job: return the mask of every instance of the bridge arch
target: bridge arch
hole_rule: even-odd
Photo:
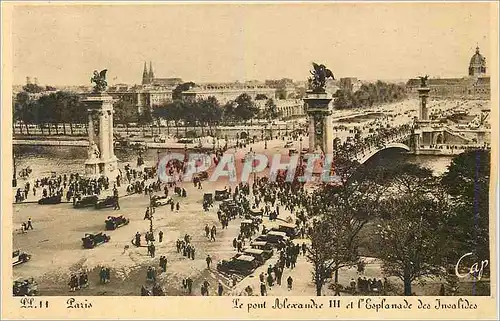
[[[361,157],[362,158],[358,161],[362,164],[369,160],[371,158],[375,155],[382,151],[390,149],[397,149],[408,152],[410,151],[410,146],[409,148],[406,144],[400,143],[390,143],[380,148],[373,149],[368,152],[368,153]]]

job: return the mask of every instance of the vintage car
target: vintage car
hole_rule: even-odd
[[[207,171],[202,171],[198,173],[195,173],[193,176],[193,180],[197,180],[202,181],[207,180],[209,177],[209,175]]]
[[[204,193],[203,198],[203,203],[206,203],[210,205],[213,204],[213,194],[211,193]]]
[[[247,213],[250,217],[263,217],[263,211],[258,211],[250,209],[249,209]]]
[[[214,196],[215,201],[222,201],[226,200],[230,198],[230,194],[229,191],[225,190],[216,190],[215,193],[215,198]]]
[[[113,216],[107,216],[109,217],[105,220],[105,224],[106,230],[114,230],[119,227],[129,224],[130,220],[125,218],[122,216],[115,217]]]
[[[20,250],[16,250],[14,251],[13,252],[13,258],[12,256],[13,262],[13,266],[15,266],[26,262],[30,260],[32,256]]]
[[[293,149],[289,149],[288,154],[290,156],[292,156],[298,154],[298,151],[296,149],[292,148]]]
[[[255,224],[253,220],[249,219],[245,219],[240,222],[240,225],[242,229],[248,226],[255,226],[258,224]]]
[[[36,296],[38,293],[38,285],[36,281],[32,278],[28,278],[30,279],[18,279],[13,281],[13,296]]]
[[[271,228],[271,231],[283,232],[291,239],[295,238],[299,233],[299,231],[294,223],[282,223],[280,224],[279,224],[278,228]]]
[[[265,259],[269,259],[274,253],[273,244],[263,241],[254,241],[250,243],[250,248],[255,249],[261,250],[263,251],[263,255]]]
[[[238,258],[234,257],[229,260],[223,260],[218,262],[217,266],[217,270],[221,272],[232,273],[246,275],[250,274],[258,265],[257,261],[254,257],[246,255],[239,255]]]
[[[61,203],[62,195],[53,195],[55,196],[50,196],[41,198],[38,202],[39,205],[48,205],[57,204]]]
[[[259,263],[261,265],[269,258],[267,253],[263,250],[252,248],[247,248],[243,250],[243,254],[246,255],[254,257]]]
[[[95,195],[91,195],[93,196],[87,196],[75,202],[76,203],[72,206],[75,208],[93,207],[97,203],[98,199],[99,198]]]
[[[291,148],[293,146],[293,142],[291,141],[287,141],[284,146],[284,148]]]
[[[100,209],[114,206],[118,199],[117,196],[109,196],[104,199],[101,199],[96,202],[94,206],[96,209]]]
[[[158,207],[167,205],[173,203],[173,201],[171,197],[166,196],[158,197],[159,196],[152,198],[151,202],[154,207]]]
[[[91,249],[98,245],[108,242],[111,238],[109,236],[101,232],[100,232],[96,234],[85,233],[85,237],[82,238],[83,246],[83,247],[87,249]]]
[[[270,231],[265,235],[261,235],[256,238],[255,241],[264,241],[272,244],[275,246],[279,244],[279,243],[283,243],[289,240],[288,236],[283,232],[274,231]]]

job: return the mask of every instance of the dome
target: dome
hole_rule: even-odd
[[[479,47],[476,47],[476,51],[474,55],[471,57],[469,67],[469,76],[477,76],[482,75],[486,73],[486,61],[485,57],[482,56],[479,51]]]
[[[471,57],[470,61],[470,65],[473,66],[475,65],[476,66],[485,64],[485,58],[481,55],[479,51],[479,47],[476,47],[476,51],[474,55]]]

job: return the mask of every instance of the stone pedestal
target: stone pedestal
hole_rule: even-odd
[[[418,90],[420,100],[419,119],[424,121],[429,120],[428,115],[427,99],[429,96],[430,88],[426,87],[419,87]]]
[[[111,180],[115,180],[119,173],[117,164],[118,160],[114,154],[113,121],[113,97],[103,93],[97,93],[88,97],[83,101],[87,108],[88,116],[88,125],[89,141],[88,158],[85,164],[85,171],[87,176],[92,177],[106,176]]]
[[[307,105],[307,113],[309,117],[309,152],[313,153],[320,150],[325,154],[333,154],[333,138],[332,115],[333,108],[330,103],[332,100],[331,94],[324,92],[307,91],[304,101]]]

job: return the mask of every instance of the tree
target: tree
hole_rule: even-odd
[[[128,127],[130,123],[138,122],[139,115],[135,106],[131,101],[123,99],[119,99],[115,101],[113,106],[114,110],[114,121],[116,124],[120,124],[125,125],[127,137],[129,134]]]
[[[340,268],[354,266],[359,260],[358,245],[357,240],[350,226],[348,214],[338,208],[332,207],[328,211],[315,220],[311,231],[308,236],[312,244],[308,247],[306,257],[313,265],[312,277],[316,287],[316,292],[317,296],[321,296],[322,288],[328,279],[332,277],[333,272],[335,275],[335,284],[338,285],[338,271]]]
[[[276,119],[278,116],[278,112],[276,104],[275,104],[273,99],[268,99],[265,104],[264,114],[264,118],[268,119],[269,120]]]
[[[449,208],[446,195],[439,185],[437,180],[428,169],[410,164],[405,164],[381,170],[386,180],[386,189],[380,200],[380,209],[375,232],[372,236],[370,244],[373,251],[382,261],[382,270],[385,275],[398,277],[404,284],[404,295],[412,295],[412,282],[422,278],[442,275],[443,251],[446,246],[447,235],[443,233],[446,227],[446,221],[449,214]]]
[[[384,200],[381,205],[386,210],[384,214],[385,219],[380,220],[373,238],[373,245],[376,249],[377,256],[383,261],[382,268],[385,275],[396,276],[404,282],[404,295],[412,295],[412,283],[420,277],[442,275],[442,255],[443,241],[441,237],[443,226],[443,220],[439,220],[440,216],[439,207],[432,199],[423,196],[417,197],[406,194],[405,195]]]
[[[39,93],[44,91],[44,88],[39,86],[36,84],[25,84],[27,85],[23,86],[23,91],[27,92],[28,93]]]
[[[258,112],[259,110],[248,94],[244,93],[240,95],[235,99],[235,104],[236,106],[234,110],[235,116],[240,119],[246,121],[253,118]]]
[[[268,99],[267,95],[263,94],[260,94],[260,93],[256,95],[255,100],[266,100]]]
[[[466,253],[472,252],[473,254],[471,258],[477,260],[490,259],[489,240],[489,194],[490,172],[490,151],[486,150],[472,150],[461,154],[455,157],[441,179],[441,184],[451,196],[452,209],[448,224],[448,231],[450,248],[449,259],[452,262],[456,262],[460,256]]]
[[[188,82],[177,85],[172,92],[172,99],[174,100],[178,100],[182,99],[182,92],[186,91],[190,89],[195,86],[196,86],[196,84],[192,82]]]
[[[309,259],[314,265],[313,275],[318,296],[327,278],[334,274],[334,284],[338,287],[338,272],[340,268],[353,266],[359,262],[359,254],[358,249],[362,243],[359,237],[360,232],[367,223],[378,216],[378,205],[381,193],[385,190],[383,185],[384,180],[380,173],[382,171],[361,166],[356,162],[341,154],[337,154],[334,159],[335,173],[340,179],[335,185],[325,184],[314,193],[312,198],[316,201],[308,209],[308,214],[315,222],[311,238],[311,248],[309,254]]]

